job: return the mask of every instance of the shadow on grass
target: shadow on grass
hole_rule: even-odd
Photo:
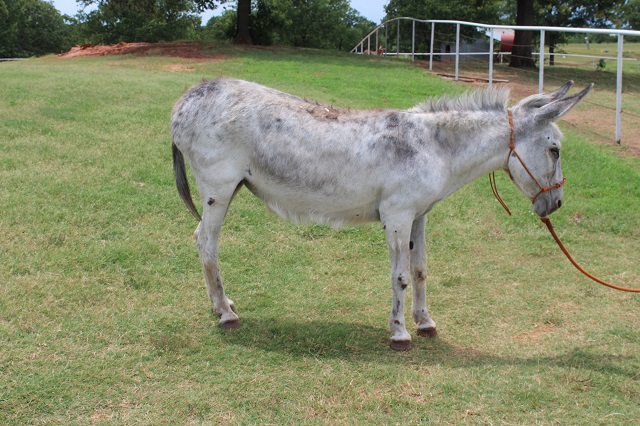
[[[610,355],[596,342],[588,346],[575,347],[567,351],[550,356],[534,355],[530,357],[499,355],[467,347],[449,343],[443,334],[434,339],[419,337],[411,330],[413,337],[413,350],[406,352],[395,352],[388,347],[389,332],[384,328],[346,322],[295,320],[270,318],[264,319],[249,319],[242,320],[240,328],[232,331],[218,330],[224,343],[265,351],[283,353],[293,356],[322,358],[409,365],[420,363],[446,366],[452,368],[489,366],[494,367],[509,366],[537,368],[541,366],[567,368],[576,368],[631,378],[637,377],[638,358],[630,356]]]

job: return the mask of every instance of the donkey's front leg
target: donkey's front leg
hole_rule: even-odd
[[[395,350],[403,351],[411,349],[411,337],[406,328],[404,314],[404,309],[406,290],[409,283],[410,267],[409,249],[410,243],[410,220],[403,220],[400,218],[391,219],[389,218],[383,221],[390,254],[391,262],[391,289],[393,293],[391,314],[389,321],[391,334],[390,347]]]
[[[412,226],[410,248],[410,258],[412,277],[412,287],[413,291],[412,310],[413,318],[416,323],[419,335],[429,337],[437,337],[436,323],[430,318],[426,304],[426,290],[427,264],[425,232],[426,215],[414,220]]]

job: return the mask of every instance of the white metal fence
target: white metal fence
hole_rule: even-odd
[[[424,58],[428,57],[430,71],[433,66],[434,56],[445,57],[453,57],[455,61],[453,79],[458,81],[461,58],[472,56],[484,55],[487,59],[487,79],[490,87],[494,80],[494,68],[495,42],[498,30],[527,30],[539,33],[539,44],[535,53],[538,59],[538,92],[543,92],[545,73],[545,37],[550,32],[612,35],[617,37],[616,68],[616,99],[615,103],[616,119],[615,141],[620,144],[622,128],[621,116],[622,112],[622,91],[624,36],[640,36],[640,31],[612,29],[574,28],[555,27],[490,25],[470,22],[450,20],[423,20],[406,17],[402,17],[385,21],[368,34],[362,41],[352,49],[352,53],[368,54],[401,55],[410,56],[413,62],[417,55]],[[464,51],[461,47],[461,30],[467,26],[467,31],[481,31],[488,35],[489,45],[487,51]],[[423,51],[416,50],[416,24],[427,24],[431,27],[428,48]],[[435,46],[436,40],[435,34],[436,26],[448,29],[453,46],[447,51]],[[401,37],[401,25],[411,25],[411,51],[401,51],[402,42],[408,45]],[[585,55],[580,55],[596,59],[611,59],[611,56]],[[389,50],[389,41],[395,41],[395,49]],[[388,32],[395,30],[395,40]],[[385,46],[380,50],[381,44],[382,39]]]

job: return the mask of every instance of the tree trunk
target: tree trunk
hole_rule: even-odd
[[[514,40],[510,62],[510,67],[535,67],[535,62],[532,55],[532,32],[528,31],[516,30]],[[521,26],[533,26],[535,23],[535,17],[533,4],[533,0],[517,0],[517,8],[516,25]]]
[[[235,40],[235,44],[247,44],[252,45],[253,41],[251,35],[251,0],[238,0],[237,5],[237,32]]]

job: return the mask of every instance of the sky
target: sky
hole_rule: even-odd
[[[352,7],[358,11],[364,17],[376,23],[380,23],[384,16],[385,16],[384,7],[388,0],[351,0],[350,2]],[[75,0],[53,0],[52,3],[62,14],[66,14],[72,16],[76,14],[80,8],[80,7]],[[224,9],[220,8],[215,11],[207,11],[202,16],[202,21],[204,25],[214,14],[220,14]],[[87,12],[92,9],[86,9]]]

